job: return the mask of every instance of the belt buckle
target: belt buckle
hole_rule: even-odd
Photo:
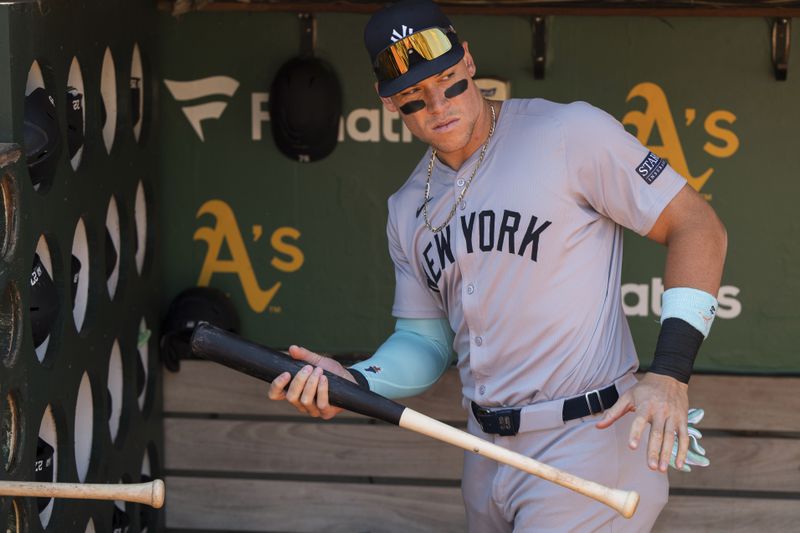
[[[603,412],[605,409],[598,389],[595,389],[584,394],[584,395],[590,414],[593,415]],[[599,409],[596,411],[593,409],[592,404],[590,397],[593,393],[597,398],[597,404],[599,405]]]
[[[513,436],[518,433],[520,424],[520,410],[513,408],[500,409],[493,411],[479,406],[472,401],[475,417],[484,432],[488,434],[497,434],[503,436]]]
[[[520,422],[520,409],[503,409],[497,411],[494,413],[496,417],[498,425],[498,433],[502,436],[513,436],[518,433]]]

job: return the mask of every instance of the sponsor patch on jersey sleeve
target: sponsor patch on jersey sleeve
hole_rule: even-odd
[[[666,160],[657,156],[653,152],[649,152],[645,158],[636,169],[636,172],[641,176],[643,180],[649,184],[652,184],[655,180],[663,171],[667,164]]]

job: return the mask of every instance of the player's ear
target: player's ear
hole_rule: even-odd
[[[378,95],[384,106],[389,112],[397,112],[398,108],[394,104],[389,97],[383,97],[379,95],[378,88],[378,82],[376,81],[374,85],[375,90]]]
[[[474,60],[469,51],[468,47],[468,43],[469,42],[465,41],[461,44],[465,52],[463,59],[464,62],[470,77],[474,77],[476,73],[476,68]]]

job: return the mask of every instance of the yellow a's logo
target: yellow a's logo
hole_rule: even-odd
[[[676,171],[687,179],[690,185],[699,192],[715,170],[710,167],[697,176],[691,174],[665,93],[658,85],[648,82],[637,84],[629,93],[625,102],[629,102],[635,98],[643,98],[647,104],[645,111],[630,111],[622,118],[622,124],[635,127],[637,139],[657,155],[667,160]],[[709,114],[703,123],[707,134],[723,143],[721,146],[708,141],[702,146],[705,152],[715,157],[726,158],[734,154],[739,148],[739,140],[735,133],[719,126],[721,122],[731,124],[735,122],[736,116],[728,110],[716,110]],[[688,107],[685,111],[686,126],[690,126],[694,122],[696,110]],[[649,143],[655,129],[659,135],[662,144],[658,145]]]
[[[220,200],[209,200],[202,205],[198,211],[196,217],[211,214],[216,218],[216,225],[212,227],[202,227],[196,230],[192,240],[204,240],[208,245],[205,259],[203,263],[197,285],[207,286],[215,273],[232,273],[238,276],[248,303],[252,310],[259,313],[265,310],[281,286],[281,282],[277,282],[268,289],[262,289],[257,280],[234,213],[228,204]],[[275,250],[288,256],[288,260],[275,258],[271,260],[272,266],[284,272],[294,272],[302,266],[304,259],[301,249],[284,241],[284,236],[297,240],[301,234],[298,230],[288,227],[280,227],[272,234],[271,245]],[[220,253],[225,243],[230,253],[230,259],[220,259]],[[257,225],[254,229],[254,240],[259,240],[261,233],[261,227]]]

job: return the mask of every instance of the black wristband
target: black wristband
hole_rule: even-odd
[[[362,389],[369,391],[370,389],[368,381],[364,375],[359,371],[355,369],[351,368],[345,369],[354,377],[359,387]]]
[[[694,362],[701,344],[704,339],[703,334],[690,324],[682,319],[671,317],[663,322],[658,339],[653,360],[648,372],[670,376],[684,383],[688,383],[693,369]]]

